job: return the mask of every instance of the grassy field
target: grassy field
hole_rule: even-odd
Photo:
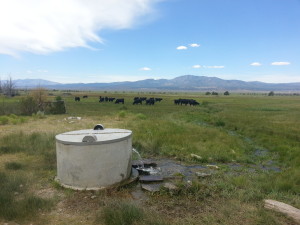
[[[21,96],[9,99],[0,97],[0,182],[0,223],[14,221],[20,224],[101,224],[106,225],[129,224],[182,224],[186,225],[199,224],[295,224],[292,220],[280,214],[263,208],[263,199],[274,199],[300,208],[300,96],[231,95],[227,96],[209,96],[199,93],[97,93],[93,92],[83,93],[78,92],[63,98],[66,104],[67,114],[61,115],[43,115],[21,116],[18,107]],[[210,177],[203,179],[195,179],[190,184],[180,180],[176,185],[180,188],[174,193],[163,190],[155,194],[144,193],[142,199],[132,198],[132,193],[136,188],[134,184],[120,188],[98,192],[80,192],[63,189],[53,181],[56,173],[55,135],[67,131],[82,129],[90,129],[99,122],[106,127],[128,129],[133,131],[133,147],[137,149],[144,158],[160,159],[164,158],[173,159],[184,164],[216,165],[220,168]],[[152,106],[142,105],[132,105],[134,96],[161,97],[163,101]],[[126,104],[98,103],[99,96],[124,97]],[[192,98],[200,102],[200,106],[175,105],[173,100],[179,98]],[[78,102],[74,102],[74,96],[90,96]],[[81,117],[81,120],[67,119],[67,117]],[[199,159],[192,158],[191,153],[202,157]],[[234,164],[239,167],[232,170]],[[48,96],[50,101],[54,96]],[[52,92],[57,95],[62,93]]]

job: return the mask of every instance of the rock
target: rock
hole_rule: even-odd
[[[220,168],[216,165],[206,165],[207,167],[215,169],[219,169]]]
[[[89,198],[93,199],[98,198],[96,197],[98,196],[94,195]]]
[[[141,184],[142,189],[150,192],[158,192],[160,189],[162,185],[163,184],[158,183],[160,184],[154,183],[156,184]]]
[[[170,191],[174,191],[178,190],[178,187],[175,185],[171,183],[168,182],[166,183],[162,186]]]
[[[163,181],[163,177],[161,176],[151,175],[147,175],[149,176],[140,176],[139,180],[144,183],[147,182],[161,182]]]
[[[212,174],[201,172],[196,172],[197,177],[202,178],[207,177],[212,175]]]
[[[202,157],[198,155],[194,154],[191,154],[190,156],[195,159],[200,160],[202,160]]]
[[[284,203],[278,201],[267,199],[269,200],[264,200],[265,205],[264,206],[265,208],[270,209],[275,211],[280,212],[284,214],[293,219],[299,224],[300,224],[300,210],[294,207]]]

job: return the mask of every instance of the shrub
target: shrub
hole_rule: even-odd
[[[54,99],[57,101],[62,101],[62,97],[60,96],[58,96]]]
[[[38,111],[38,107],[37,103],[34,99],[33,97],[29,96],[26,97],[21,99],[20,103],[21,113],[25,115],[32,115],[32,114],[37,112]]]
[[[49,109],[46,110],[50,112],[48,113],[55,114],[62,114],[66,113],[65,102],[63,100],[59,100],[55,102],[52,102],[49,108]],[[60,97],[59,95],[58,97]]]
[[[138,113],[136,116],[137,118],[143,120],[147,119],[146,115],[142,114],[143,113]]]
[[[122,110],[122,111],[119,112],[118,115],[119,118],[125,118],[126,116],[126,112]]]
[[[0,119],[0,125],[5,125],[9,123],[9,117],[7,116],[1,116]]]

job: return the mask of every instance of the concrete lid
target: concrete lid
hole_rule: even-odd
[[[132,131],[123,129],[115,129],[107,128],[103,130],[96,130],[90,129],[73,131],[60,134],[56,135],[56,141],[63,144],[76,145],[93,145],[104,144],[122,141],[128,138],[132,135]],[[88,140],[87,142],[83,142],[83,140]],[[86,138],[88,136],[91,138]]]

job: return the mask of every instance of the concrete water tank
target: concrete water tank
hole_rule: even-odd
[[[57,175],[56,179],[62,186],[78,190],[97,190],[113,186],[127,179],[131,173],[132,137],[132,131],[121,129],[102,129],[98,125],[93,129],[81,130],[68,132],[56,135],[57,170]]]

